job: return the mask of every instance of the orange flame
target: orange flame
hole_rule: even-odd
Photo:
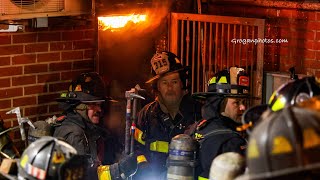
[[[135,15],[131,14],[133,15],[121,16],[114,16],[102,17],[98,17],[98,20],[99,30],[103,30],[104,31],[108,29],[109,29],[112,31],[125,27],[127,23],[131,21],[132,22],[136,24],[137,23],[141,22],[146,21],[146,15]]]

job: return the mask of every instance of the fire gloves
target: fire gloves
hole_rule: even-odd
[[[135,174],[138,168],[137,155],[133,153],[130,153],[132,154],[126,156],[121,160],[117,163],[115,163],[111,165],[101,165],[97,168],[98,178],[100,180],[124,180],[129,177]]]

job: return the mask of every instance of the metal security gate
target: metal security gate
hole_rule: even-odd
[[[208,79],[213,76],[214,73],[232,66],[242,67],[249,73],[250,79],[251,94],[260,100],[252,102],[255,104],[261,103],[262,91],[263,63],[264,45],[261,41],[264,39],[264,33],[265,21],[262,19],[232,17],[208,15],[180,13],[171,13],[169,39],[169,49],[180,57],[184,65],[191,66],[192,69],[191,76],[192,74],[191,93],[206,91]]]

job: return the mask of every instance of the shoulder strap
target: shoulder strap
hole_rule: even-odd
[[[150,124],[150,120],[152,117],[153,112],[152,108],[153,108],[155,103],[157,102],[155,101],[152,102],[146,105],[147,107],[146,106],[145,111],[143,115],[144,116],[145,116],[144,122],[143,123],[144,129],[142,129],[144,133],[144,136],[147,136],[149,132]]]
[[[229,129],[216,129],[211,131],[210,131],[202,136],[202,137],[199,141],[200,144],[209,137],[214,136],[220,134],[235,134],[244,139],[241,135],[241,134],[238,133]]]

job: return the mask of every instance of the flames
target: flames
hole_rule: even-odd
[[[114,31],[118,30],[124,27],[130,22],[137,24],[137,23],[146,21],[146,15],[138,15],[132,14],[130,15],[112,16],[102,17],[98,17],[98,20],[99,30],[103,30],[104,31],[110,29],[108,30]]]

